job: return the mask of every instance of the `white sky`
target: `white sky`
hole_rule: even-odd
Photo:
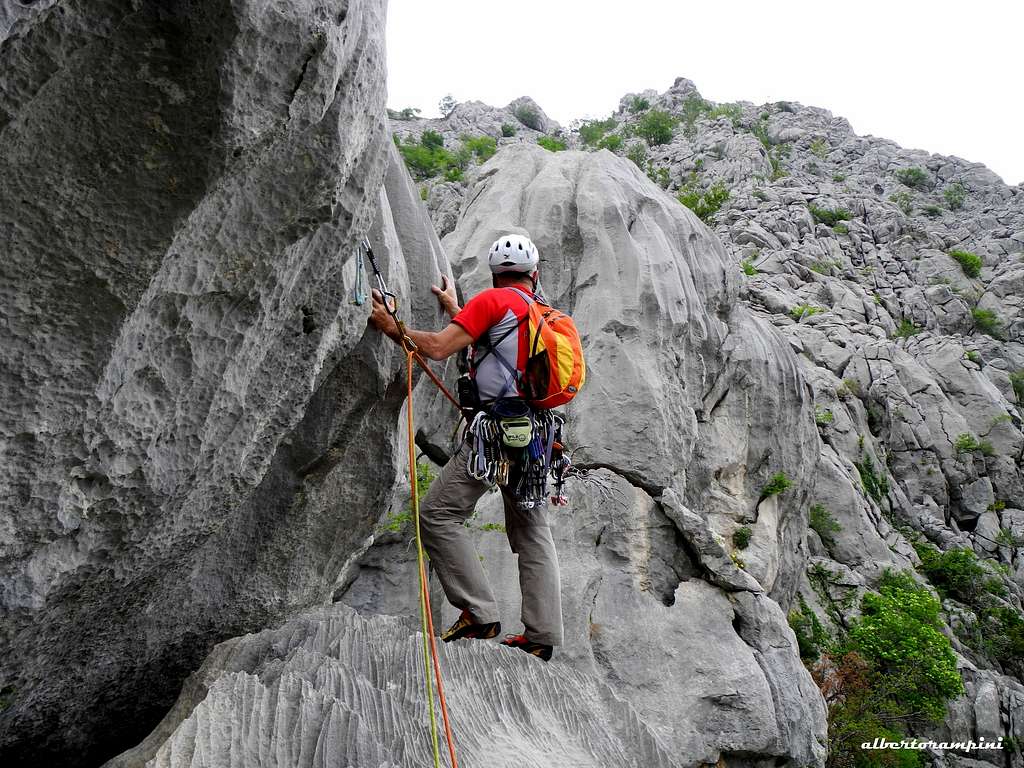
[[[387,39],[389,107],[421,107],[423,116],[437,116],[437,102],[449,92],[459,101],[478,100],[501,107],[520,95],[530,95],[550,116],[564,125],[576,117],[607,117],[624,94],[651,88],[664,92],[678,75],[692,79],[704,97],[716,102],[743,100],[759,104],[783,99],[824,108],[849,120],[857,134],[889,138],[902,145],[983,163],[1012,185],[1024,180],[1024,5],[1020,0],[934,0],[847,0],[840,2],[783,2],[706,0],[702,2],[634,0],[612,4],[574,0],[514,0],[510,2],[389,0]]]

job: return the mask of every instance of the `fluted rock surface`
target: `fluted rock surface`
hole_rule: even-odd
[[[397,418],[404,398],[394,347],[365,332],[366,306],[350,306],[356,275],[354,245],[371,226],[379,258],[403,303],[410,295],[401,241],[418,236],[416,268],[428,275],[442,266],[422,244],[437,244],[422,215],[411,220],[419,235],[396,233],[388,206],[419,204],[403,170],[381,191],[390,145],[384,118],[384,1],[323,2],[307,0],[269,10],[261,3],[54,2],[4,5],[0,20],[0,321],[0,426],[3,449],[3,509],[0,518],[0,762],[6,765],[95,765],[148,733],[214,642],[279,620],[324,599],[392,492]],[[421,326],[429,290],[420,283],[411,304]]]
[[[430,764],[432,751],[422,665],[422,636],[409,620],[380,616],[364,618],[342,603],[292,620],[280,628],[230,640],[217,647],[200,670],[190,680],[176,706],[150,740],[108,764],[106,768],[146,765],[150,768],[190,768],[195,766],[289,768],[359,766],[402,768]],[[446,696],[460,766],[481,766],[634,766],[638,768],[668,768],[681,765],[638,718],[632,708],[594,678],[561,666],[550,666],[519,651],[484,642],[440,646]],[[448,763],[442,730],[443,765]]]

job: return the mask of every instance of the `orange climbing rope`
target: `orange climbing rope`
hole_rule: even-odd
[[[414,342],[406,335],[404,324],[395,317],[402,337],[402,342],[407,358],[407,402],[409,461],[412,504],[418,555],[421,619],[423,625],[425,674],[433,743],[435,768],[439,768],[440,763],[436,724],[433,707],[433,696],[427,647],[429,642],[429,657],[432,658],[440,705],[451,762],[451,768],[458,766],[448,713],[432,620],[427,573],[421,535],[416,467],[412,393],[413,389],[413,359],[417,360],[452,400],[450,395],[427,368],[418,354]]]

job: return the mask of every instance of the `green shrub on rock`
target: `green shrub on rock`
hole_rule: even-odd
[[[919,167],[908,167],[896,171],[895,176],[903,185],[916,189],[926,189],[930,184],[930,176],[925,170]]]
[[[959,182],[954,182],[946,187],[943,191],[943,196],[950,210],[957,210],[963,207],[966,197],[966,188]]]
[[[655,146],[668,143],[672,138],[677,119],[670,113],[658,110],[650,110],[644,114],[635,127],[636,134],[645,139],[650,146]]]
[[[948,255],[960,264],[964,272],[968,277],[975,278],[979,276],[982,263],[981,257],[973,253],[961,250],[951,250]]]
[[[718,212],[730,196],[729,190],[722,181],[717,181],[706,189],[701,189],[693,178],[683,186],[677,196],[678,201],[695,213],[700,219],[706,223],[710,221],[712,216]]]
[[[566,148],[566,144],[562,141],[549,136],[542,136],[537,138],[537,144],[552,152],[562,151]]]
[[[815,221],[831,227],[835,226],[838,222],[848,220],[851,218],[850,212],[843,208],[830,209],[826,208],[820,208],[810,204],[808,207]]]

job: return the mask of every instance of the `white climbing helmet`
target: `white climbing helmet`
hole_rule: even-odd
[[[536,269],[539,261],[539,255],[536,247],[528,237],[514,234],[507,234],[495,241],[489,250],[489,265],[492,273],[518,272],[531,273]]]

